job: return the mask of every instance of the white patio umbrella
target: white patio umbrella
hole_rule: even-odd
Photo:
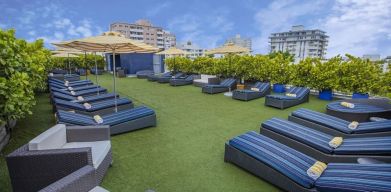
[[[59,43],[54,43],[54,45],[67,48],[72,48],[85,51],[94,52],[105,52],[113,54],[113,91],[116,95],[116,78],[115,53],[153,53],[158,51],[158,48],[139,42],[126,38],[118,32],[113,32],[109,31],[111,32],[106,32],[101,35],[97,36],[80,39]],[[115,96],[115,112],[117,112],[117,102]]]

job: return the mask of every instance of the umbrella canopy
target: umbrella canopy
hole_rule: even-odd
[[[155,54],[164,55],[185,55],[190,54],[186,51],[182,50],[175,47],[172,47],[168,49],[157,53]]]
[[[206,54],[221,54],[238,53],[248,53],[250,52],[249,49],[248,49],[244,47],[238,46],[232,43],[228,43],[220,47],[207,51]]]
[[[80,56],[75,55],[75,54],[63,52],[58,52],[60,53],[57,53],[53,55],[52,56],[52,57],[67,58],[75,58]]]

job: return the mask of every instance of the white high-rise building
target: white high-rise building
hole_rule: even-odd
[[[188,52],[189,53],[188,57],[193,59],[197,57],[204,56],[205,52],[205,49],[200,48],[196,45],[194,43],[193,45],[191,41],[186,41],[188,42],[182,43],[177,44],[177,48]]]
[[[252,51],[252,42],[251,38],[245,38],[241,37],[238,33],[235,37],[230,38],[226,40],[225,44],[230,43],[232,43],[238,46],[244,47],[250,50],[251,53]]]
[[[270,48],[270,52],[278,52],[276,51],[288,52],[295,55],[295,59],[301,60],[307,57],[316,57],[323,58],[325,57],[328,44],[328,37],[325,32],[318,29],[310,30],[306,30],[301,24],[296,26],[292,26],[292,28],[289,32],[272,33],[269,38]]]

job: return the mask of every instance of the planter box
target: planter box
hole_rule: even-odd
[[[367,93],[364,94],[360,93],[354,92],[352,96],[353,99],[368,99],[369,98],[369,94]]]
[[[321,90],[323,91],[319,91],[319,94],[318,98],[322,100],[332,100],[333,98],[333,94],[332,90]]]
[[[285,91],[285,86],[282,84],[273,84],[273,92],[278,93],[284,93]]]

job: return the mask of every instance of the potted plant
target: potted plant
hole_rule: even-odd
[[[369,98],[369,93],[374,90],[378,89],[381,74],[381,70],[379,64],[370,61],[370,60],[352,56],[347,54],[348,60],[341,65],[341,76],[340,85],[341,89],[346,91],[353,92],[352,98],[356,99],[365,98],[363,99]]]
[[[288,55],[290,56],[286,56],[282,53],[278,52],[270,59],[268,65],[271,70],[269,71],[270,75],[271,81],[273,84],[273,91],[277,93],[284,93],[285,91],[285,84],[289,82],[291,77],[291,64],[293,57],[294,56]]]
[[[310,77],[310,87],[318,90],[319,94],[318,98],[322,100],[332,100],[333,98],[333,90],[337,88],[339,83],[339,72],[340,66],[342,62],[342,57],[338,55],[329,59],[328,61],[323,62],[319,60],[314,60],[314,64]]]

